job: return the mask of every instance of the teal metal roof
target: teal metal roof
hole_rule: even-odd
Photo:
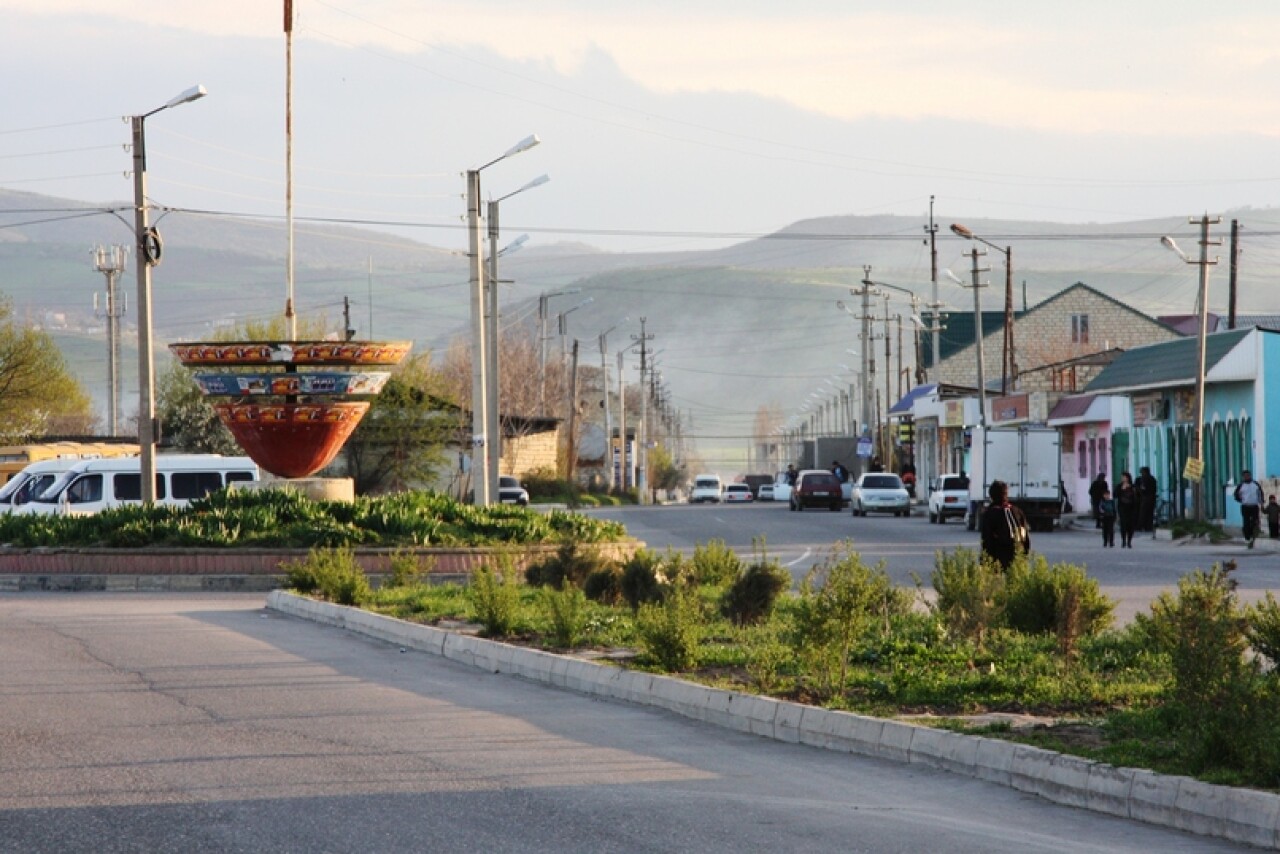
[[[1198,337],[1186,337],[1129,350],[1121,354],[1085,387],[1084,393],[1114,392],[1153,387],[1193,384],[1198,376]],[[1251,329],[1237,329],[1227,332],[1213,334],[1206,337],[1205,371],[1210,370],[1250,333]]]

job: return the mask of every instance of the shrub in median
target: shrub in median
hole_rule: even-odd
[[[1000,624],[1001,604],[1007,577],[997,564],[981,555],[978,551],[962,548],[949,553],[939,551],[935,557],[935,569],[931,576],[932,585],[937,595],[933,608],[953,634],[982,646],[989,632]]]
[[[520,583],[518,574],[509,559],[501,562],[501,569],[495,570],[487,566],[473,572],[468,597],[476,616],[487,637],[502,637],[512,634],[516,627],[520,605]]]
[[[693,574],[698,583],[714,586],[724,586],[736,580],[744,567],[742,561],[734,551],[721,539],[713,539],[704,544],[696,544],[692,560]]]
[[[699,643],[702,635],[703,614],[697,593],[681,584],[675,584],[661,603],[641,604],[636,617],[636,632],[645,655],[666,670],[676,672],[690,669],[697,664]]]
[[[562,588],[544,587],[541,595],[542,601],[551,622],[553,640],[556,646],[562,649],[570,649],[580,645],[585,633],[587,622],[587,598],[581,590],[571,585],[566,585]]]
[[[340,548],[336,549],[312,549],[306,558],[282,563],[285,570],[287,586],[303,594],[319,594],[329,601],[348,606],[359,606],[370,598],[371,590],[367,577],[355,559],[354,554],[350,549]]]
[[[1050,565],[1044,555],[1034,554],[1014,561],[1009,570],[1004,596],[1004,616],[1007,627],[1031,634],[1054,632],[1078,636],[1093,636],[1109,626],[1115,603],[1103,594],[1096,579],[1089,578],[1082,567],[1065,563]]]
[[[766,619],[770,615],[779,596],[791,587],[792,579],[790,573],[775,560],[761,559],[742,570],[721,598],[721,613],[736,625],[743,626],[754,624]]]

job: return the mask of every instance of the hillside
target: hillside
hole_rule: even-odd
[[[630,343],[643,316],[664,382],[710,461],[743,453],[756,409],[771,404],[790,414],[813,391],[847,382],[841,364],[855,365],[856,326],[836,305],[871,265],[873,279],[905,287],[931,302],[925,224],[910,217],[847,217],[805,220],[773,234],[712,250],[639,254],[606,253],[575,242],[543,245],[540,237],[502,261],[503,312],[507,322],[535,322],[538,294],[573,287],[581,293],[551,300],[550,333],[555,335],[555,315],[591,296],[592,301],[568,316],[570,336],[582,339],[586,364],[599,365],[595,334],[630,317],[610,338],[610,350]],[[296,229],[296,290],[300,312],[323,315],[338,329],[345,296],[358,335],[410,339],[432,349],[465,331],[469,313],[466,257],[398,235],[309,224]],[[1197,253],[1196,236],[1185,217],[1102,225],[980,220],[961,221],[999,245],[1013,245],[1016,303],[1031,305],[1079,280],[1151,314],[1191,312],[1195,303],[1196,271],[1158,244],[1159,234],[1174,234],[1185,252]],[[93,316],[93,292],[103,290],[103,276],[92,269],[88,250],[96,243],[131,242],[131,230],[121,219],[78,202],[0,191],[0,262],[4,290],[21,316],[48,321],[70,340],[67,357],[99,397],[102,370],[90,342],[106,340]],[[162,341],[199,339],[217,325],[274,316],[284,303],[284,225],[171,212],[157,218],[167,251],[154,276],[155,330]],[[1280,257],[1280,210],[1236,212],[1243,226],[1239,311],[1280,313],[1280,305],[1267,284]],[[939,222],[938,265],[969,281],[968,243],[953,235]],[[1004,258],[994,250],[986,256],[984,307],[1003,305]],[[949,310],[972,311],[971,293],[943,278],[939,298]],[[1226,311],[1226,246],[1214,250],[1225,261],[1212,271],[1211,308]],[[904,317],[904,345],[911,348],[910,305],[895,298],[889,312]],[[130,268],[120,286],[130,306],[125,325],[131,328],[135,274]],[[1226,223],[1213,233],[1226,237]]]

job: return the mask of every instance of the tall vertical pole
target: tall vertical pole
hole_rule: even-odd
[[[604,411],[606,448],[607,482],[608,488],[611,493],[616,489],[615,472],[613,453],[612,422],[609,395],[609,377],[607,361],[607,333],[601,333],[598,340],[601,360],[601,374],[603,389],[602,407]]]
[[[496,498],[499,494],[499,479],[502,445],[502,432],[500,422],[500,390],[501,376],[499,346],[499,286],[498,263],[499,221],[499,202],[489,201],[487,205],[489,246],[488,269],[486,279],[486,333],[485,337],[486,425],[489,495]]]
[[[1231,219],[1229,263],[1229,290],[1228,329],[1236,329],[1239,244],[1239,224],[1237,219]]]
[[[978,421],[979,435],[971,438],[971,442],[981,442],[985,444],[987,440],[986,403],[986,384],[984,363],[982,315],[980,297],[980,288],[987,286],[981,280],[981,273],[985,271],[980,266],[980,257],[986,254],[975,245],[969,254],[972,260],[972,286],[974,301],[975,349],[978,392]],[[988,488],[985,446],[982,454],[983,468],[981,472],[970,472],[971,476],[981,476],[983,492]],[[971,519],[977,518],[971,507]]]
[[[578,451],[577,438],[578,416],[578,376],[579,342],[575,338],[572,347],[572,356],[570,376],[569,401],[569,430],[567,462],[567,478],[571,484],[575,482]]]
[[[1199,270],[1199,297],[1198,366],[1196,380],[1196,417],[1194,434],[1193,455],[1200,465],[1201,475],[1192,481],[1195,518],[1196,522],[1203,522],[1205,515],[1204,489],[1202,484],[1203,462],[1203,440],[1205,401],[1206,350],[1208,315],[1208,268],[1212,263],[1208,256],[1209,245],[1218,245],[1217,241],[1209,241],[1209,224],[1221,222],[1220,218],[1211,219],[1206,215],[1200,218],[1190,220],[1191,224],[1198,224],[1201,230],[1200,239]]]
[[[628,465],[628,447],[626,421],[624,366],[624,351],[620,349],[617,355],[617,367],[619,407],[619,416],[618,420],[620,447],[619,455],[620,459],[620,483],[623,491],[627,490],[633,483],[634,478],[630,473]]]
[[[105,312],[107,339],[108,409],[108,432],[111,437],[119,434],[120,387],[120,337],[119,332],[120,318],[123,313],[117,291],[117,280],[127,267],[127,248],[123,246],[102,247],[97,246],[94,253],[96,270],[106,275],[106,303]],[[97,302],[95,297],[95,311]]]
[[[646,317],[640,317],[641,332],[639,336],[632,336],[640,345],[640,388],[641,408],[637,433],[638,451],[638,462],[637,485],[639,490],[641,503],[647,503],[648,480],[647,465],[648,457],[647,452],[648,430],[647,424],[648,412],[648,389],[646,382],[648,367],[648,359],[647,342],[654,337],[645,331]]]
[[[485,274],[482,255],[480,215],[480,170],[468,170],[466,174],[469,246],[472,335],[472,486],[475,505],[486,506],[490,504],[488,467],[488,457],[486,449],[487,407],[485,296]]]
[[[293,115],[292,111],[293,93],[292,57],[293,45],[293,0],[284,0],[284,28],[286,44],[286,93],[285,102],[286,172],[286,228],[287,236],[286,259],[286,295],[285,316],[288,339],[293,342],[297,337],[296,318],[294,302],[294,229],[293,206]]]
[[[1008,395],[1012,389],[1015,378],[1014,308],[1013,272],[1012,263],[1012,245],[1005,247],[1006,273],[1004,352],[1002,372],[1002,395]]]
[[[934,196],[930,195],[930,223],[928,229],[930,237],[929,241],[931,258],[932,302],[930,306],[932,310],[931,327],[932,338],[931,343],[932,352],[931,367],[937,365],[940,359],[940,333],[941,329],[940,314],[941,305],[939,291],[936,237],[938,227],[934,221]],[[920,364],[921,382],[923,382],[923,365]]]
[[[885,401],[882,412],[883,418],[878,412],[877,421],[877,429],[881,435],[881,461],[884,466],[890,467],[890,448],[887,425],[887,416],[892,392],[891,385],[893,372],[891,358],[891,342],[889,304],[890,300],[889,293],[884,293],[884,319],[885,359],[884,363],[885,383],[884,395]]]
[[[546,329],[549,306],[549,296],[544,293],[539,295],[538,312],[539,375],[539,393],[541,414],[545,416],[547,412],[546,399],[547,330]]]
[[[144,504],[155,503],[155,452],[156,432],[154,398],[154,372],[152,330],[152,286],[151,271],[154,253],[148,250],[148,242],[152,240],[146,197],[145,115],[132,116],[132,140],[135,206],[135,257],[137,261],[137,289],[139,380],[138,436],[140,451],[141,499]]]

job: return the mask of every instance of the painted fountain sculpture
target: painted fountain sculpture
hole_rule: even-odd
[[[242,449],[264,470],[282,478],[304,478],[313,475],[332,461],[370,407],[369,399],[379,393],[390,375],[389,368],[399,363],[411,349],[411,342],[313,341],[261,342],[174,343],[169,348],[184,366],[195,370],[195,379],[205,396],[215,399],[214,409]]]

